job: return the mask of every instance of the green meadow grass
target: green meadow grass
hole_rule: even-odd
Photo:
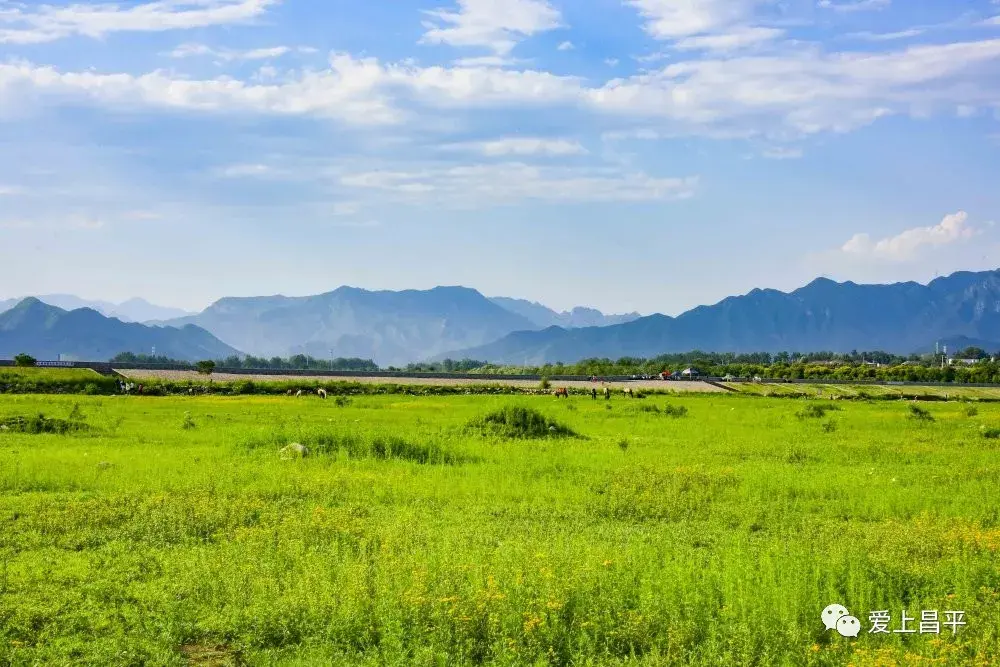
[[[12,379],[35,381],[46,380],[83,381],[98,379],[103,376],[90,369],[81,368],[35,367],[0,367],[0,378],[6,377]]]
[[[835,384],[824,383],[821,379],[811,383],[722,383],[740,393],[757,396],[780,397],[804,396],[822,398],[855,398],[890,399],[899,398],[908,400],[915,397],[933,399],[984,401],[1000,401],[1000,387],[970,387],[957,383],[946,386]]]
[[[62,435],[0,432],[0,665],[204,665],[671,665],[996,664],[1000,656],[1000,440],[982,437],[982,429],[1000,427],[1000,405],[924,404],[933,419],[915,419],[907,402],[828,402],[748,397],[733,394],[604,400],[500,396],[364,396],[334,400],[276,397],[130,397],[0,396],[0,421],[35,415],[86,422],[91,429]],[[968,624],[956,635],[870,635],[867,612],[890,609],[895,629],[901,610],[965,610]],[[537,409],[574,435],[505,439],[481,426],[487,413],[517,407]],[[862,636],[850,640],[822,627],[820,611],[841,602],[863,621]],[[312,448],[308,458],[283,461],[278,450],[294,441]]]

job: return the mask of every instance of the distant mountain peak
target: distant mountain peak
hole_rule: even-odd
[[[729,297],[711,306],[700,306],[673,318],[652,316],[613,326],[562,331],[547,330],[509,336],[487,346],[451,352],[449,356],[474,358],[497,363],[527,363],[572,362],[591,357],[650,357],[699,349],[716,352],[789,352],[873,350],[910,354],[937,340],[960,336],[979,341],[1000,341],[1000,271],[959,272],[923,285],[912,282],[883,285],[863,285],[820,278],[789,294],[771,289],[755,288],[743,296]]]
[[[79,308],[69,311],[48,304],[37,298],[25,298],[12,308],[0,314],[0,358],[10,358],[23,352],[42,360],[58,360],[64,355],[83,360],[104,361],[122,352],[149,353],[154,346],[160,354],[173,358],[193,361],[209,358],[221,358],[238,352],[200,328],[192,327],[183,331],[169,327],[151,327],[136,323],[126,323],[116,318],[108,317],[92,308]]]

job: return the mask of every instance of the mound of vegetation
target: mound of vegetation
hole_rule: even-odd
[[[506,406],[468,423],[468,429],[486,435],[496,436],[507,439],[535,439],[553,437],[577,437],[576,433],[566,426],[554,420],[548,418],[537,410],[518,406]]]
[[[823,418],[828,412],[840,410],[839,406],[835,406],[828,404],[811,404],[796,414],[799,419],[816,418]]]
[[[982,426],[980,431],[982,436],[987,439],[1000,439],[1000,428],[994,428],[996,427],[989,428]]]
[[[0,419],[0,432],[32,434],[64,434],[89,430],[90,426],[81,421],[50,418],[41,413],[36,416],[16,416]]]
[[[289,455],[289,448],[303,448],[308,454],[293,453],[292,459],[302,456],[327,456],[343,454],[352,459],[403,460],[421,464],[433,464],[456,465],[475,460],[467,456],[449,450],[437,442],[415,442],[391,435],[346,433],[318,428],[285,429],[280,426],[246,440],[242,443],[248,450],[276,448]]]
[[[921,421],[933,422],[935,419],[933,415],[927,410],[915,404],[910,404],[910,418]]]
[[[688,410],[686,406],[677,406],[668,404],[664,407],[663,414],[670,417],[679,418],[686,416],[688,414]]]

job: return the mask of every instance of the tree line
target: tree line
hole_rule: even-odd
[[[1000,382],[1000,366],[984,349],[968,348],[956,354],[956,358],[979,360],[973,365],[942,365],[941,355],[897,355],[881,351],[853,351],[849,353],[818,352],[808,353],[715,353],[699,351],[662,355],[653,358],[585,359],[573,364],[517,365],[500,365],[469,359],[410,364],[401,368],[391,366],[382,370],[373,360],[354,358],[319,359],[305,355],[296,355],[286,358],[278,357],[232,356],[214,361],[216,368],[377,372],[381,370],[432,373],[469,373],[485,375],[520,374],[547,376],[568,375],[605,377],[609,376],[654,375],[693,367],[705,376],[751,378],[756,376],[779,379],[821,379],[927,382],[958,382],[987,383]],[[111,362],[161,364],[186,364],[163,356],[122,353],[113,358]]]

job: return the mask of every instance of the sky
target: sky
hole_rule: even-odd
[[[72,3],[0,0],[0,298],[61,292],[118,302],[137,295],[159,304],[197,310],[224,296],[317,294],[345,285],[386,290],[465,284],[488,295],[528,298],[561,310],[584,304],[609,312],[676,313],[759,287],[793,290],[819,276],[858,282],[926,281],[956,271],[1000,268],[1000,72],[1000,2],[985,0],[331,0],[179,0]]]

